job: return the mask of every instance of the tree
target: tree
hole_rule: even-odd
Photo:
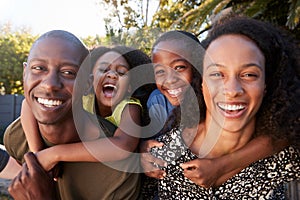
[[[33,42],[38,36],[32,36],[29,29],[22,28],[18,31],[12,31],[10,24],[7,24],[1,27],[0,38],[0,90],[1,94],[22,94],[23,92],[22,76],[23,72],[23,62],[25,62],[29,52],[31,46]]]
[[[113,8],[111,13],[110,19],[106,21],[107,30],[107,35],[110,36],[117,37],[125,44],[131,44],[134,40],[143,49],[144,43],[139,41],[140,37],[135,37],[141,35],[146,36],[153,29],[157,29],[153,32],[156,33],[158,28],[162,32],[169,30],[180,29],[192,32],[199,37],[209,29],[214,19],[226,11],[231,10],[238,14],[242,14],[247,16],[265,21],[268,21],[276,25],[283,27],[293,33],[296,37],[300,39],[300,29],[299,25],[300,13],[300,0],[193,0],[195,1],[189,0],[149,0],[145,1],[141,0],[105,0],[106,5]],[[148,12],[149,2],[153,7],[155,1],[157,4],[156,11],[150,23]],[[132,42],[130,43],[122,41],[121,36],[122,34],[126,35],[126,40]],[[143,9],[145,4],[147,9]],[[150,37],[155,34],[150,33]],[[131,31],[131,35],[127,33]],[[109,25],[113,22],[112,26]],[[147,40],[145,37],[143,40]],[[149,43],[147,46],[151,46]]]

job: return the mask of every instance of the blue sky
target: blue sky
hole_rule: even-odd
[[[103,17],[107,14],[103,8],[98,4],[96,4],[97,0],[0,0],[0,25],[10,22],[15,27],[21,27],[23,26],[31,28],[33,34],[41,34],[53,29],[61,29],[69,31],[80,37],[85,37],[89,35],[94,36],[97,34],[103,36],[105,33]]]

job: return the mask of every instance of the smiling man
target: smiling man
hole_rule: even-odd
[[[80,141],[74,122],[72,110],[72,99],[74,83],[81,64],[89,52],[79,39],[69,32],[59,30],[55,30],[44,34],[34,43],[30,51],[27,62],[24,65],[24,92],[26,100],[38,124],[39,132],[46,147],[62,144],[78,142]],[[28,144],[19,118],[7,128],[5,135],[5,145],[10,155],[17,159],[20,163],[24,163],[24,154],[27,165],[24,165],[22,171],[13,181],[9,189],[9,191],[15,199],[110,199],[114,198],[119,199],[136,199],[139,193],[138,187],[139,179],[138,175],[129,175],[125,172],[114,169],[100,162],[63,162],[58,166],[61,173],[57,178],[57,182],[53,182],[53,177],[49,176],[45,171],[38,163],[33,154],[26,154],[29,150]],[[57,185],[57,191],[53,188]],[[125,161],[121,164],[125,165]]]

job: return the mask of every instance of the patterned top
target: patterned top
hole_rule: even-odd
[[[178,165],[182,163],[198,158],[185,144],[181,136],[182,130],[178,128],[159,137],[158,140],[165,143],[164,147],[157,148],[159,147],[152,148],[151,153],[155,156],[160,158],[168,162],[168,166],[165,168],[167,175],[163,180],[159,180],[159,195],[160,199],[245,199],[285,199],[285,193],[283,183],[286,182],[300,179],[300,158],[299,151],[292,147],[288,147],[276,154],[267,158],[258,161],[250,165],[218,187],[207,189],[197,185],[185,177],[184,177],[182,168]]]

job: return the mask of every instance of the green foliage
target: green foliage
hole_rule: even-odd
[[[25,29],[21,29],[13,32],[8,26],[3,26],[0,30],[1,30],[0,35],[0,94],[22,94],[23,92],[22,82],[23,64],[22,64],[26,59],[30,49],[31,45],[36,38],[36,36],[32,36],[29,31]]]
[[[231,11],[258,19],[271,22],[276,25],[281,26],[293,33],[296,37],[300,39],[300,30],[299,26],[300,16],[300,0],[197,0],[193,1],[189,0],[122,0],[112,0],[114,1],[105,0],[106,5],[114,8],[106,21],[107,35],[113,43],[130,44],[137,44],[139,48],[148,50],[154,40],[151,37],[156,30],[160,30],[163,32],[170,30],[179,29],[189,31],[200,37],[202,33],[205,33],[211,26],[212,22],[225,13]],[[149,3],[153,7],[153,2],[157,2],[157,8],[155,13],[152,17],[151,23],[148,17],[148,12]],[[127,42],[123,41],[125,36]],[[144,37],[150,37],[149,39]]]

